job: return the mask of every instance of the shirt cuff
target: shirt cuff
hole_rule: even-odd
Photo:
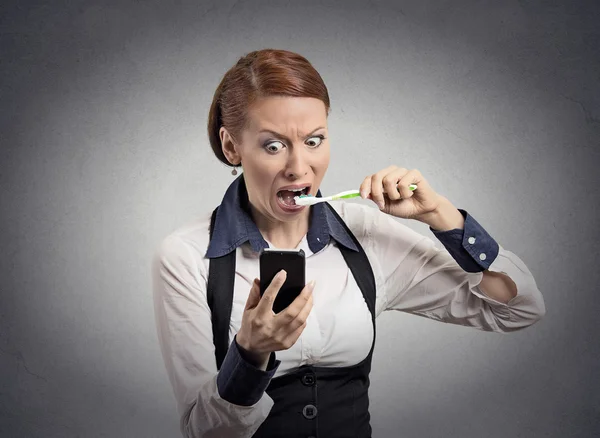
[[[472,216],[462,209],[458,209],[463,216],[465,222],[464,229],[457,228],[452,230],[442,231],[437,231],[430,227],[429,228],[465,272],[481,272],[488,269],[498,255],[499,249],[499,245]]]
[[[259,401],[269,384],[281,362],[275,358],[275,352],[271,353],[266,371],[259,369],[244,359],[241,347],[237,344],[236,337],[234,337],[221,366],[217,376],[217,386],[220,397],[232,404],[243,406],[250,406]]]

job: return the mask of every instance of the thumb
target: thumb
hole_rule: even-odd
[[[259,303],[260,299],[260,283],[258,278],[255,278],[252,284],[252,285],[248,298],[246,302],[245,310],[251,309],[255,307]]]

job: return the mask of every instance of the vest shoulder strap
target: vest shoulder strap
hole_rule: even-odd
[[[219,370],[229,347],[229,330],[232,308],[234,287],[236,258],[236,250],[220,257],[211,259],[209,263],[209,271],[207,287],[207,299],[208,305],[211,311],[211,318],[213,333],[213,342],[215,346],[215,352],[217,368]],[[213,211],[211,218],[209,234],[211,240],[214,230],[215,220],[218,208]]]

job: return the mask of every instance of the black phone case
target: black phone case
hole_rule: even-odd
[[[305,253],[301,250],[263,250],[260,255],[260,289],[261,297],[273,279],[278,272],[283,269],[287,272],[287,277],[285,282],[279,291],[273,305],[273,312],[278,313],[290,305],[303,289],[305,285]]]

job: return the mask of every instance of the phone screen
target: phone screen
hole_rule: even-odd
[[[283,269],[287,274],[286,281],[279,291],[273,305],[273,312],[278,313],[290,305],[300,293],[305,285],[305,255],[303,250],[286,250],[264,249],[260,255],[260,291],[262,295],[278,272]]]

